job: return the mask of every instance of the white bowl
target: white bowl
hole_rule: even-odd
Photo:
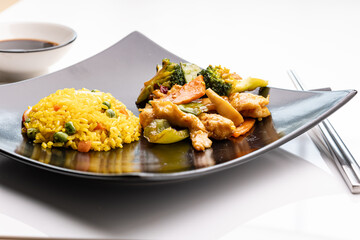
[[[75,31],[68,27],[59,24],[34,22],[13,22],[11,23],[0,23],[0,41],[16,39],[27,39],[48,41],[56,43],[58,45],[52,47],[26,50],[27,49],[0,49],[0,82],[12,82],[30,78],[45,74],[49,66],[50,66],[62,57],[67,52],[77,36]]]

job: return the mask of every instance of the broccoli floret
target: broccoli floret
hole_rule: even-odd
[[[230,83],[225,82],[215,68],[210,65],[205,69],[201,70],[199,74],[197,75],[201,75],[205,78],[204,79],[206,86],[206,88],[210,88],[214,91],[221,96],[228,96],[229,93],[232,87],[232,84]]]
[[[151,79],[149,81],[145,82],[140,94],[137,99],[136,104],[139,108],[140,107],[144,106],[147,101],[149,100],[150,96],[150,94],[154,91],[156,87],[160,87],[161,84],[170,88],[175,84],[177,84],[181,85],[185,84],[185,80],[184,75],[179,64],[170,62],[170,60],[168,59],[163,59],[162,62],[162,66],[161,68],[157,67],[157,72],[155,76]]]
[[[184,74],[179,64],[176,64],[175,68],[174,66],[174,70],[169,80],[170,82],[170,87],[171,87],[176,84],[179,85],[184,85],[186,83],[185,79]]]

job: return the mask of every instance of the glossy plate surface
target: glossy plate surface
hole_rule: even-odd
[[[356,90],[333,91],[329,92],[315,91],[304,92],[274,88],[263,88],[257,92],[264,96],[270,94],[270,109],[272,116],[256,123],[255,127],[244,137],[221,141],[213,141],[213,147],[203,152],[197,152],[193,150],[190,140],[168,145],[156,145],[149,143],[144,139],[134,143],[125,145],[123,149],[118,149],[107,152],[99,152],[79,153],[70,149],[56,148],[49,150],[42,149],[39,144],[33,144],[25,141],[21,133],[21,120],[22,114],[27,107],[35,104],[42,98],[62,88],[79,88],[96,89],[104,92],[108,92],[121,101],[134,113],[138,115],[138,111],[135,105],[135,101],[144,82],[152,77],[155,73],[155,66],[164,58],[168,58],[174,62],[185,61],[162,48],[138,32],[134,32],[106,50],[84,61],[57,72],[40,77],[13,84],[0,86],[0,153],[21,162],[52,171],[81,177],[138,182],[167,181],[191,178],[231,167],[243,163],[279,146],[310,129],[342,106],[356,94]]]

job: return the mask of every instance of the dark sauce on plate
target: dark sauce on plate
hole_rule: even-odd
[[[0,40],[0,50],[31,50],[48,48],[53,47],[59,45],[56,43],[44,40],[30,39],[9,39],[7,40]]]

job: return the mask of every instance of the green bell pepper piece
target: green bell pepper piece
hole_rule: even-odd
[[[165,119],[154,119],[149,125],[144,128],[144,136],[149,142],[153,143],[164,144],[168,144],[178,142],[188,137],[189,137],[189,133],[188,129],[181,130],[177,130],[171,127],[169,122]]]

